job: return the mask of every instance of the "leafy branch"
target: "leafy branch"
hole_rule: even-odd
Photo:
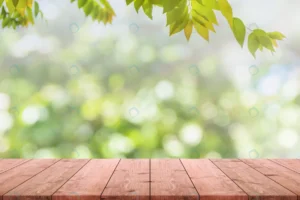
[[[234,16],[232,8],[228,1],[229,0],[125,0],[127,5],[132,4],[137,12],[142,8],[144,12],[151,20],[153,18],[152,11],[155,6],[163,8],[163,12],[166,16],[166,26],[169,26],[169,32],[170,36],[183,31],[187,40],[190,40],[194,28],[200,36],[206,40],[209,41],[210,32],[216,32],[214,26],[219,24],[215,13],[220,12],[227,21],[232,32],[240,46],[243,47],[245,42],[246,34],[246,28],[242,20]],[[33,14],[36,18],[40,12],[42,14],[39,10],[38,2],[34,1],[34,8],[32,8],[34,0],[4,0],[0,0],[0,6],[1,10],[0,20],[2,20],[2,27],[9,27],[26,26],[31,23],[34,24]],[[70,0],[73,4],[73,2],[77,3],[79,9],[83,10],[86,16],[91,16],[93,20],[106,24],[112,22],[115,15],[115,12],[107,0]],[[254,57],[258,49],[262,51],[265,49],[275,53],[275,48],[278,47],[277,41],[285,39],[285,36],[281,33],[276,31],[274,32],[267,32],[261,29],[254,29],[248,36],[248,49]]]
[[[76,1],[77,1],[78,8],[83,9],[84,12],[86,16],[91,16],[93,20],[97,20],[99,22],[103,22],[104,24],[111,23],[113,19],[114,16],[116,16],[114,11],[111,6],[108,2],[107,0],[71,0],[72,3]]]
[[[39,9],[39,5],[37,2],[33,2],[33,0],[0,0],[0,10],[1,8],[0,20],[2,20],[2,28],[9,27],[7,28],[13,27],[14,29],[19,26],[23,26],[27,27],[30,24],[34,24],[34,17],[36,17],[40,14],[42,18],[43,16]]]

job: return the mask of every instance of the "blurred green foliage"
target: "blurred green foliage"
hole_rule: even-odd
[[[231,139],[228,135],[227,127],[229,123],[241,119],[235,110],[247,112],[240,104],[235,104],[237,96],[229,80],[216,70],[217,64],[214,58],[208,58],[196,64],[191,63],[167,62],[160,60],[157,53],[161,47],[157,45],[151,45],[150,40],[142,49],[152,53],[147,62],[134,64],[137,60],[133,56],[125,57],[113,51],[118,48],[115,39],[107,39],[87,53],[77,59],[76,65],[70,62],[74,57],[68,55],[71,48],[61,51],[49,58],[40,56],[35,57],[31,65],[19,64],[4,68],[6,73],[1,74],[1,90],[10,96],[10,105],[9,112],[13,119],[13,126],[5,133],[6,143],[10,146],[8,151],[1,153],[1,157],[26,157],[39,156],[34,153],[39,152],[42,156],[69,157],[162,157],[191,157],[195,158],[203,156],[210,152],[219,152],[223,157],[236,156]],[[200,74],[201,68],[210,68],[206,77]],[[138,47],[131,50],[131,55],[136,55],[142,50]],[[129,64],[119,65],[118,60],[128,59]],[[207,85],[211,89],[204,89]]]
[[[107,29],[92,29],[95,25],[88,23],[77,27],[76,32],[68,30],[69,26],[63,19],[56,19],[54,26],[46,27],[38,24],[36,29],[27,29],[7,30],[0,33],[0,62],[1,66],[0,81],[0,157],[48,158],[53,157],[66,158],[101,157],[105,158],[118,157],[136,158],[161,157],[187,157],[191,158],[208,157],[251,157],[296,155],[299,144],[298,138],[300,101],[299,91],[293,89],[294,81],[298,76],[291,77],[296,67],[283,65],[276,66],[271,62],[266,62],[258,66],[252,64],[230,70],[224,67],[224,61],[220,56],[196,43],[187,43],[182,38],[166,39],[155,24],[139,26],[144,20],[138,21],[134,33],[130,33],[130,22],[126,31],[116,24],[111,25],[118,31]],[[272,90],[272,94],[258,93],[266,78],[277,75],[280,79],[276,92],[273,82],[268,83],[267,93]],[[249,83],[241,86],[237,80]],[[92,38],[94,32],[102,37]],[[291,154],[287,153],[290,148],[294,148]],[[292,140],[287,140],[283,135],[287,135]]]

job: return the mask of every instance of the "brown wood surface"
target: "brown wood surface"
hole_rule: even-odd
[[[10,170],[0,174],[0,200],[2,200],[2,196],[19,185],[31,178],[35,175],[41,172],[52,165],[53,164],[59,160],[51,159],[37,159],[35,160],[31,160]]]
[[[52,196],[52,200],[78,200],[76,199],[85,200],[98,200],[114,171],[120,159],[94,159],[89,162]]]
[[[185,168],[195,187],[200,195],[200,199],[205,200],[248,200],[248,195],[241,189],[230,179],[218,168],[209,160],[205,159],[182,159],[181,161]]]
[[[250,199],[269,200],[296,200],[298,196],[288,190],[262,174],[241,161],[235,162],[226,161],[219,159],[221,160],[214,160],[214,164],[218,167],[233,181],[250,196]]]
[[[269,160],[258,159],[258,160],[247,159],[245,160],[241,160],[244,162],[261,173],[289,190],[298,195],[298,199],[300,199],[300,174],[280,165]]]
[[[196,200],[200,198],[192,183],[188,175],[179,159],[151,159],[151,200],[177,200],[181,199],[188,200]]]
[[[271,161],[275,162],[281,165],[294,171],[298,173],[300,173],[300,159],[271,159]]]
[[[296,200],[300,200],[300,164],[298,159],[241,159],[180,159],[91,159],[61,159],[34,159],[30,160],[22,159],[0,159],[0,200],[99,200],[196,200],[200,199],[205,200],[248,200]]]
[[[13,168],[18,166],[24,163],[29,161],[29,159],[0,159],[0,173],[2,173]]]
[[[122,159],[119,163],[113,174],[104,191],[101,196],[101,199],[110,200],[114,199],[129,200],[150,200],[150,171],[149,167],[150,163],[149,159]]]
[[[62,159],[53,165],[32,178],[12,190],[3,196],[3,200],[18,200],[33,199],[46,200],[46,199],[50,200],[53,193],[69,180],[72,176],[86,164],[90,160],[84,159],[73,159],[75,160],[67,159]]]

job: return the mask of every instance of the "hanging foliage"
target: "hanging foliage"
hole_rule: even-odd
[[[229,26],[232,31],[234,36],[242,48],[244,46],[246,35],[246,28],[242,20],[234,16],[232,8],[228,0],[125,0],[127,5],[133,6],[137,13],[141,10],[151,19],[153,18],[152,12],[154,6],[161,7],[166,17],[166,24],[169,28],[169,32],[170,36],[183,31],[187,40],[189,40],[193,32],[193,28],[204,39],[209,41],[210,32],[215,32],[214,26],[218,25],[218,21],[216,17],[216,12],[220,12],[228,22]],[[39,9],[39,3],[33,0],[0,0],[1,10],[0,20],[2,20],[2,28],[11,27],[15,28],[19,26],[27,26],[30,24],[34,24],[34,18],[39,16],[43,17],[42,13]],[[90,16],[94,20],[105,24],[112,23],[113,19],[116,15],[108,0],[69,0],[73,3],[76,3],[79,9],[83,10],[86,16]],[[281,32],[267,32],[261,29],[254,29],[248,36],[248,48],[252,55],[255,57],[257,50],[262,50],[266,49],[272,52],[275,52],[275,48],[278,47],[277,40],[283,40],[285,37]]]

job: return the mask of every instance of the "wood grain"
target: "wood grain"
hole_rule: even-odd
[[[300,173],[300,160],[298,159],[271,159],[271,161],[275,162],[281,165],[294,171],[298,173]]]
[[[200,198],[190,179],[187,173],[181,163],[179,159],[151,159],[151,199],[154,200],[196,200]]]
[[[89,162],[62,187],[52,196],[52,200],[78,200],[76,199],[85,200],[99,200],[100,196],[109,180],[113,173],[120,159],[94,159]]]
[[[248,200],[248,195],[241,189],[230,179],[219,169],[209,160],[205,159],[182,159],[181,161],[199,194],[202,200]]]
[[[47,168],[59,160],[51,159],[37,159],[35,160],[31,160],[10,170],[0,174],[0,200],[2,200],[3,195],[16,187]]]
[[[241,160],[258,171],[276,182],[294,193],[297,194],[299,200],[300,196],[300,174],[280,165],[273,162],[269,160],[264,160],[260,159],[256,160],[249,159],[243,160],[245,159]]]
[[[221,162],[240,162],[240,160],[238,159],[230,159],[226,158],[228,159],[208,159],[213,162],[217,162],[221,160],[223,161]]]
[[[101,199],[109,200],[113,199],[128,200],[150,200],[150,177],[149,173],[150,171],[149,167],[150,163],[149,159],[122,159],[119,163],[112,176],[101,196]]]
[[[24,163],[29,161],[29,159],[0,159],[0,173],[2,173],[11,169]]]
[[[293,193],[262,174],[241,161],[235,162],[224,162],[221,160],[214,160],[214,164],[218,167],[232,180],[242,189],[249,195],[251,199],[270,200],[296,200],[297,196]]]
[[[16,159],[0,159],[0,200],[100,200],[195,200],[200,198],[204,200],[247,200],[247,196],[251,200],[296,200],[300,200],[300,164],[298,159],[276,159],[272,160],[256,159],[215,159],[211,160],[205,159],[121,159],[96,159],[90,160],[68,159],[58,160],[52,159],[46,160],[38,159],[34,160]]]
[[[80,169],[90,160],[84,159],[73,159],[75,160],[68,159],[64,159],[59,161],[53,165],[24,183],[20,185],[3,196],[3,200],[24,200],[32,199],[47,200],[45,199],[51,200],[52,194],[56,191]]]

